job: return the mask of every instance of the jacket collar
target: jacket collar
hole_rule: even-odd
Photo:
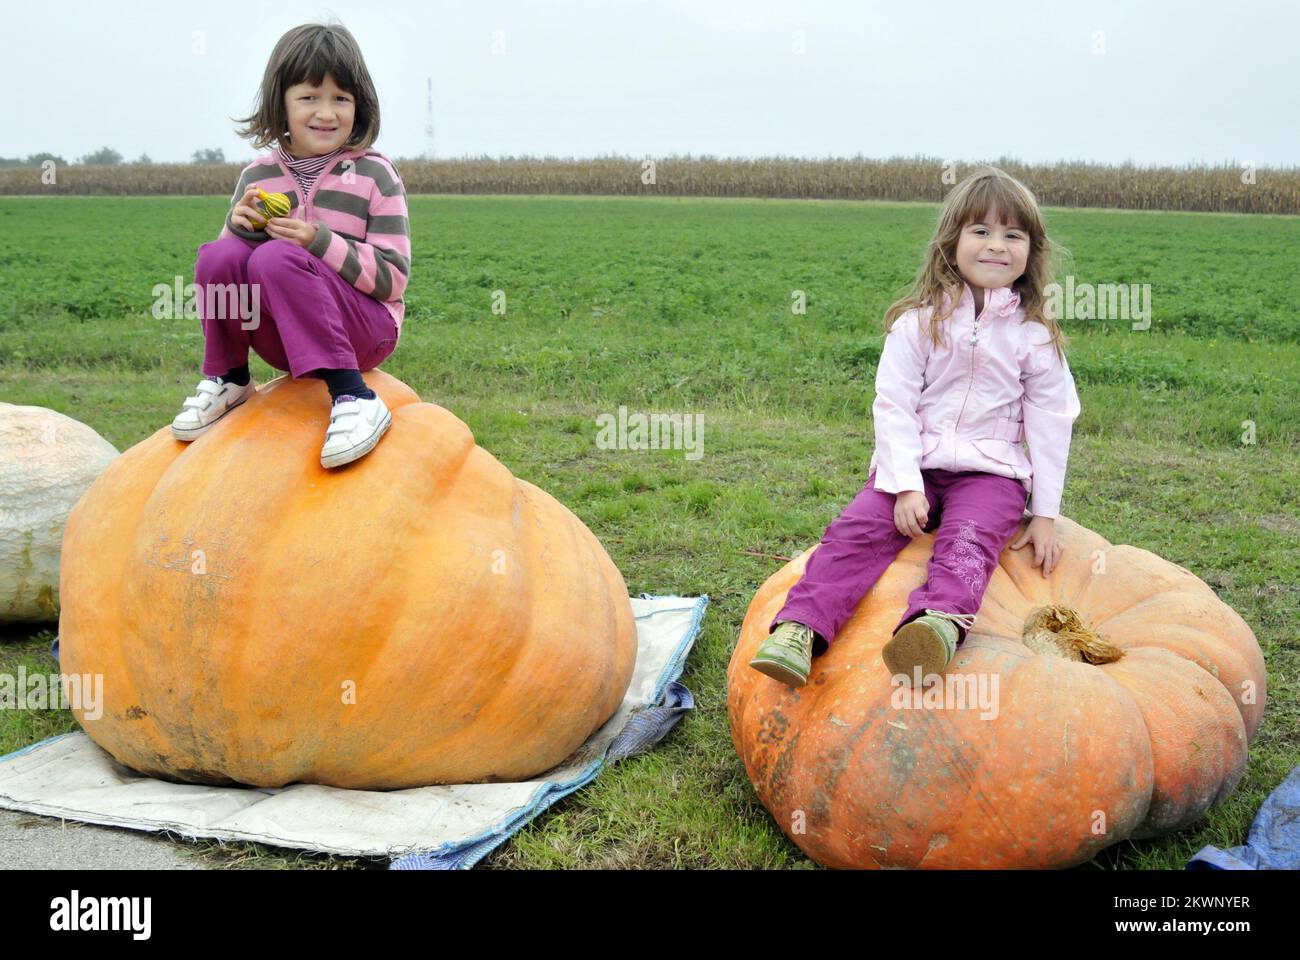
[[[279,156],[278,144],[254,162],[277,164],[286,175],[289,169],[288,165],[282,162]],[[334,160],[357,159],[367,154],[371,149],[349,148],[338,153]],[[333,167],[334,162],[328,166]]]
[[[285,149],[283,145],[277,144],[274,152],[276,157],[283,165],[300,168],[306,167],[310,169],[311,165],[322,166],[344,156],[348,152],[341,148],[329,154],[302,158],[296,158]]]
[[[986,289],[984,311],[993,316],[1009,316],[1017,309],[1020,299],[1019,293],[1010,286],[1004,286],[999,288]],[[974,296],[970,284],[964,283],[959,308],[974,310]]]

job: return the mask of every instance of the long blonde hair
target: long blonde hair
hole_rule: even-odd
[[[908,294],[887,308],[884,325],[887,334],[897,319],[908,310],[932,307],[928,328],[933,345],[942,346],[942,324],[954,313],[966,283],[956,266],[956,250],[961,230],[971,222],[985,222],[995,207],[1003,225],[1015,223],[1029,234],[1030,247],[1024,273],[1011,285],[1019,295],[1026,322],[1039,322],[1047,328],[1058,356],[1064,361],[1064,349],[1069,341],[1050,312],[1045,289],[1055,274],[1054,258],[1065,250],[1049,240],[1035,197],[1025,185],[995,166],[981,166],[955,186],[946,197],[923,264]],[[949,300],[942,315],[935,316],[945,302],[945,294]]]

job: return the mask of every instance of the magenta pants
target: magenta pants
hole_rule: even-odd
[[[198,306],[206,343],[202,371],[205,376],[221,375],[246,363],[250,347],[272,367],[289,372],[294,378],[315,375],[318,369],[372,369],[394,352],[398,336],[396,323],[384,304],[352,286],[320,259],[291,240],[276,238],[257,244],[232,236],[200,245],[195,266]],[[241,302],[238,292],[230,298],[213,291],[213,308],[210,312],[208,289],[213,284],[234,285],[228,289],[248,291],[257,284],[258,316],[255,329],[242,329],[253,321],[232,306]],[[244,303],[251,306],[250,293],[244,293]]]
[[[975,471],[954,472],[934,469],[921,471],[925,495],[930,505],[925,533],[938,529],[925,583],[910,593],[908,609],[893,630],[922,615],[927,608],[957,614],[978,613],[987,584],[1002,552],[1020,527],[1027,501],[1026,491],[1019,480]],[[794,620],[815,630],[814,656],[825,652],[860,601],[912,538],[898,531],[894,523],[895,494],[875,490],[873,469],[865,487],[827,529],[801,577],[768,628],[770,633],[779,620]],[[959,642],[965,640],[966,630],[958,624]]]

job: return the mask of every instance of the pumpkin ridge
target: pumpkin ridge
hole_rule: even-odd
[[[1145,817],[1131,835],[1138,840],[1188,826],[1203,817],[1207,810],[1234,789],[1244,773],[1247,751],[1247,731],[1233,698],[1200,664],[1160,647],[1140,647],[1125,662],[1106,665],[1105,672],[1112,682],[1126,690],[1143,716],[1151,744],[1154,777],[1151,804]],[[1209,757],[1223,757],[1224,766],[1178,768],[1180,740],[1214,741],[1223,752],[1208,750]],[[1202,789],[1196,797],[1187,797],[1186,786],[1195,778],[1211,788],[1210,796]]]
[[[115,602],[111,617],[95,604],[87,605],[93,616],[92,627],[85,632],[100,641],[85,647],[80,641],[82,619],[75,603],[64,604],[60,611],[60,670],[65,673],[97,673],[105,678],[103,704],[105,718],[114,709],[143,704],[143,685],[137,667],[126,658],[124,645],[120,641],[130,565],[126,559],[140,554],[138,531],[161,478],[177,457],[169,427],[163,427],[141,444],[124,452],[103,471],[72,511],[65,532],[60,584],[90,578],[83,570],[87,565],[94,571],[113,570],[111,584],[102,590],[105,603]],[[174,741],[160,729],[151,708],[144,715],[133,721],[133,734],[146,738],[149,746],[130,744],[109,723],[98,727],[96,741],[103,747],[139,757],[144,768],[151,771],[154,759],[175,748]],[[100,540],[101,551],[77,550],[77,545],[91,536],[83,520],[87,513],[110,516],[108,534]],[[137,488],[133,482],[152,471],[152,482]],[[119,555],[116,563],[101,552],[104,544]],[[89,734],[83,709],[72,711]],[[102,510],[101,501],[112,503],[113,510]],[[127,511],[127,503],[136,503],[135,510]],[[131,491],[148,489],[145,496]]]
[[[508,663],[480,706],[475,718],[483,715],[492,716],[502,698],[510,689],[510,683],[528,659],[528,652],[535,641],[535,623],[537,619],[537,598],[531,582],[526,582],[522,602],[523,618],[528,625],[526,634],[522,641],[514,646]],[[522,518],[516,534],[518,555],[522,557],[533,556],[532,548],[533,542],[526,519]],[[455,740],[468,738],[468,726],[458,730],[438,742],[444,748],[458,749]],[[525,499],[520,508],[521,514],[533,511],[532,504]],[[543,691],[539,690],[537,698],[522,706],[526,709],[535,705],[542,697]]]
[[[589,527],[576,515],[545,490],[522,479],[519,485],[526,486],[533,496],[547,501],[565,517],[572,537],[584,545],[591,568],[601,571],[604,588],[599,590],[589,581],[584,581],[588,596],[594,592],[600,605],[604,629],[616,640],[609,645],[602,661],[603,671],[595,672],[598,679],[603,675],[605,679],[598,682],[587,709],[586,734],[575,744],[575,748],[602,727],[619,709],[634,675],[639,653],[636,622],[630,603],[623,603],[629,595],[627,584],[618,567]],[[586,663],[583,668],[590,675],[592,666]]]
[[[573,703],[587,705],[571,712],[585,718],[580,728],[576,728],[571,752],[575,750],[611,716],[622,702],[623,694],[617,690],[622,672],[615,673],[621,645],[612,644],[594,653],[602,659],[586,659],[581,665],[582,672],[597,682],[585,681],[582,695],[570,698]],[[559,518],[563,536],[568,540],[566,553],[586,561],[585,567],[608,573],[608,568],[616,569],[612,563],[602,564],[594,546],[599,546],[594,536],[575,514],[548,493],[525,479],[516,477],[515,484],[526,501],[534,505],[534,509]],[[618,625],[613,615],[613,596],[627,597],[626,584],[622,585],[621,593],[615,594],[609,589],[594,591],[586,580],[578,580],[584,587],[581,605],[586,609],[599,611],[598,621],[603,621],[611,635],[618,635]],[[571,690],[572,678],[560,680],[560,685]],[[625,673],[630,677],[630,667]]]
[[[515,477],[515,485],[523,501],[525,513],[530,514],[536,521],[547,515],[558,519],[559,534],[575,542],[583,542],[576,534],[576,518],[561,504],[529,482]],[[545,522],[538,522],[535,529],[525,521],[520,522],[520,536],[525,540],[525,555],[534,555],[531,548],[538,542],[538,532],[545,530]],[[588,684],[579,694],[570,686],[565,689],[565,697],[580,702],[594,703],[593,690]],[[587,722],[580,737],[576,730],[572,738],[574,742],[564,756],[557,758],[556,763],[560,762],[585,741],[600,724],[593,728]],[[511,665],[507,680],[525,663],[527,650],[521,645],[520,654]],[[573,683],[575,677],[556,677],[557,685],[561,687]],[[614,711],[604,712],[607,702],[602,702],[594,705],[599,707],[599,713],[607,719]],[[530,584],[530,609],[535,609],[538,599]],[[508,686],[504,681],[492,698],[494,703]],[[545,552],[544,547],[537,552],[538,564],[542,563]],[[609,673],[607,669],[591,671],[597,675]],[[584,671],[589,668],[592,664],[583,664]],[[590,707],[585,712],[596,712]],[[588,551],[588,555],[594,558],[594,554]],[[530,623],[535,622],[535,618],[530,618]]]
[[[511,683],[529,662],[536,642],[537,594],[530,579],[526,578],[523,608],[526,615],[520,618],[527,623],[527,633],[511,650],[509,663],[498,673],[497,679],[479,705],[472,720],[430,743],[430,749],[436,748],[441,752],[461,753],[467,748],[461,741],[471,741],[475,735],[474,723],[493,717],[506,695],[513,693]],[[539,520],[537,506],[514,477],[516,491],[521,498],[520,512],[521,518],[517,532],[518,556],[523,557],[537,557],[537,563],[542,563],[543,552],[534,550],[537,542],[528,519],[533,519],[541,529],[546,525]],[[467,773],[468,782],[508,780],[511,776],[507,769],[518,762],[515,758],[503,756],[494,759],[488,766],[495,769],[483,770],[484,762],[476,757],[472,763],[473,773]],[[512,705],[525,710],[535,709],[540,702],[549,701],[545,694],[550,691],[546,688],[537,688],[535,696],[525,703]],[[536,716],[536,722],[524,725],[535,728],[544,724],[549,716]],[[492,459],[503,471],[510,472],[499,462]],[[586,740],[584,735],[573,748]],[[513,742],[507,747],[518,747]],[[556,764],[565,758],[559,757]]]
[[[134,518],[125,536],[130,545],[122,554],[121,575],[113,594],[117,601],[117,616],[113,622],[124,624],[126,636],[148,636],[147,624],[139,621],[139,610],[148,605],[142,598],[149,592],[145,584],[126,577],[126,571],[132,568],[147,571],[148,579],[155,579],[158,571],[167,568],[157,558],[157,549],[175,549],[173,542],[151,539],[146,518],[154,512],[159,501],[159,489],[177,460],[187,453],[187,447],[170,435],[170,429],[165,427],[153,434],[159,447],[172,447],[174,454],[153,478]],[[136,692],[155,687],[156,680],[147,662],[128,662],[124,656],[119,663]],[[156,726],[160,705],[136,693],[136,703],[146,709],[147,720]],[[181,751],[192,752],[199,746],[193,726],[187,728],[188,743]],[[177,750],[178,740],[174,735],[164,740],[170,752]],[[168,647],[160,637],[151,637],[159,642],[160,653]],[[113,652],[121,654],[123,646],[119,643],[112,645]]]
[[[1068,855],[1062,852],[1056,866],[1071,866],[1085,862],[1120,839],[1132,836],[1132,830],[1148,816],[1154,771],[1151,755],[1151,735],[1144,716],[1131,691],[1108,675],[1106,667],[1126,663],[1124,659],[1098,665],[1064,659],[1051,655],[1033,653],[1017,665],[1031,671],[1047,671],[1057,678],[1052,688],[1060,693],[1068,683],[1085,688],[1084,695],[1075,695],[1076,702],[1090,704],[1089,737],[1082,741],[1085,750],[1094,737],[1093,725],[1110,727],[1128,721],[1130,741],[1142,755],[1131,758],[1131,763],[1142,775],[1135,779],[1134,793],[1096,800],[1107,817],[1105,834],[1096,837],[1090,831],[1074,836],[1076,849]],[[1064,720],[1062,733],[1067,756],[1060,768],[1046,764],[1036,772],[1043,790],[1072,792],[1093,787],[1084,759],[1078,757],[1071,770],[1068,755],[1068,731],[1071,720]],[[1108,786],[1114,788],[1119,780],[1110,769]],[[1045,727],[1034,727],[1033,734],[1043,734]],[[1035,866],[1052,866],[1052,861],[1044,860]],[[1062,699],[1071,697],[1067,688]],[[1089,687],[1096,694],[1088,698]],[[1117,824],[1127,828],[1116,831]]]
[[[509,678],[515,673],[532,640],[532,583],[527,575],[512,583],[512,599],[519,599],[519,619],[530,624],[527,633],[512,646],[510,663],[496,674],[496,680],[488,690],[487,698],[479,703],[472,716],[466,716],[458,726],[441,731],[436,738],[426,735],[418,751],[412,751],[407,745],[391,742],[373,752],[369,757],[371,764],[385,764],[392,777],[397,778],[424,765],[426,755],[458,750],[456,739],[472,739],[479,734],[474,726],[505,689]],[[464,483],[470,487],[483,481],[466,475],[465,466],[471,454],[482,449],[471,443],[462,457],[456,458],[455,473],[434,487],[438,495],[430,498],[436,504],[450,503],[457,486]],[[420,695],[407,700],[404,709],[415,715],[425,715],[439,706],[434,702],[438,690],[430,686]],[[445,530],[434,520],[429,521],[426,538],[413,539],[410,543],[412,554],[423,555],[422,547],[432,539],[445,535]],[[406,611],[424,583],[409,579],[418,588],[400,591],[401,602],[400,611]],[[488,459],[484,463],[485,469],[509,478],[509,470],[486,451],[482,451]],[[391,645],[384,644],[384,657],[372,657],[370,663],[383,669],[394,652]],[[515,563],[530,555],[516,534],[512,555]],[[390,620],[393,628],[403,620],[400,612]],[[491,642],[491,638],[467,638],[466,642]],[[468,609],[476,609],[480,604],[471,600],[465,604]],[[448,644],[444,656],[455,656],[455,650]],[[455,612],[449,610],[447,620],[456,620]],[[486,602],[491,599],[485,591],[479,602]]]
[[[1251,662],[1251,658],[1235,648],[1214,643],[1218,638],[1203,628],[1186,624],[1168,624],[1163,627],[1160,636],[1148,636],[1130,646],[1127,650],[1162,650],[1196,666],[1207,673],[1215,683],[1224,689],[1233,701],[1252,739],[1256,730],[1266,702],[1266,690],[1259,690],[1257,704],[1245,704],[1232,684],[1251,679],[1260,668]]]
[[[977,766],[960,752],[960,735],[953,737],[956,732],[947,711],[920,711],[915,717],[910,710],[904,715],[910,723],[903,726],[904,734],[893,732],[904,719],[889,719],[901,712],[882,703],[880,718],[872,725],[883,747],[892,747],[895,755],[900,752],[914,754],[920,745],[940,755],[942,768],[951,771],[964,791],[959,798],[946,791],[948,797],[957,808],[935,832],[940,833],[953,828],[959,822],[966,804],[973,803],[989,821],[998,823],[1006,842],[1015,845],[1018,840],[978,783]],[[902,852],[908,847],[905,839],[891,835],[891,841],[882,852],[897,864],[900,858],[916,855]],[[919,759],[914,761],[901,785],[893,780],[896,790],[913,780],[913,770]],[[919,866],[936,848],[928,844],[926,852],[914,866]],[[903,843],[902,849],[891,856],[888,851],[895,841]],[[924,725],[924,734],[915,732],[912,724]],[[903,798],[896,791],[894,800]],[[891,803],[896,815],[901,812]],[[854,763],[851,756],[847,763]]]
[[[1057,517],[1057,528],[1065,550],[1079,559],[1077,566],[1060,567],[1060,574],[1051,578],[1054,589],[1046,602],[1068,607],[1077,610],[1087,610],[1090,605],[1085,598],[1086,592],[1094,577],[1092,570],[1094,554],[1100,552],[1104,555],[1115,546],[1105,537],[1065,517]],[[1015,552],[1008,546],[1003,549],[1009,561],[1013,557],[1032,573],[1040,575],[1038,568],[1031,564],[1032,553],[1024,548]],[[1027,598],[1029,606],[1036,605]]]
[[[431,410],[441,419],[454,421],[460,428],[457,432],[462,434],[462,443],[451,459],[438,464],[438,470],[434,471],[435,483],[428,489],[432,500],[433,496],[443,497],[459,479],[475,450],[480,448],[471,429],[450,411],[436,404],[425,402],[417,402],[410,404],[403,404],[400,409],[403,419],[408,419],[426,410]],[[485,450],[486,454],[503,469],[509,471],[500,461]],[[400,415],[394,410],[394,425]]]
[[[447,532],[439,516],[449,517],[459,487],[472,490],[485,479],[470,474],[490,470],[493,483],[510,476],[508,469],[475,442],[471,429],[452,413],[436,404],[422,402],[406,406],[409,411],[403,419],[415,428],[419,417],[435,417],[441,424],[450,424],[460,442],[446,458],[426,463],[410,452],[395,446],[373,452],[375,470],[384,462],[377,454],[399,458],[404,464],[404,474],[424,481],[410,484],[411,500],[428,506],[421,536],[413,536],[407,530],[407,557],[427,557],[437,552],[428,548]],[[383,598],[386,620],[385,640],[376,639],[354,654],[346,667],[358,690],[384,686],[374,678],[396,671],[399,675],[407,669],[392,662],[404,652],[392,640],[406,613],[428,583],[412,575],[401,578],[405,588],[394,588],[391,572],[385,572]],[[453,729],[443,730],[435,738],[427,733],[416,751],[400,741],[391,740],[367,750],[366,765],[384,768],[390,779],[400,780],[427,766],[429,756],[444,750],[459,736],[474,736],[476,719],[484,705]],[[347,758],[338,756],[335,743],[322,742],[306,773],[317,782],[324,782],[325,773],[347,766]],[[364,744],[368,725],[377,725],[381,719],[354,706],[337,728],[339,735],[350,734]],[[402,711],[413,716],[426,716],[437,709],[438,687],[431,685],[420,692],[406,695]],[[526,635],[515,645],[514,654],[517,658],[529,642]],[[456,608],[441,611],[449,622],[460,618]],[[481,450],[483,467],[471,470],[471,460]],[[444,656],[455,656],[454,646],[444,643]],[[409,560],[400,560],[392,565],[415,569]],[[405,486],[386,492],[388,498],[396,498]],[[490,515],[474,513],[481,521],[491,521]],[[463,605],[471,612],[477,605],[470,600]],[[532,589],[525,576],[522,590]],[[445,722],[448,716],[444,711],[439,718]],[[439,629],[436,622],[427,629]]]
[[[1127,611],[1110,618],[1107,623],[1119,621],[1118,626],[1121,631],[1133,629],[1127,621],[1134,621],[1140,625],[1144,619],[1149,619],[1153,613],[1159,617],[1160,623],[1195,631],[1204,635],[1213,648],[1230,651],[1243,659],[1250,660],[1259,668],[1263,667],[1262,655],[1253,641],[1253,633],[1240,617],[1225,617],[1223,611],[1232,609],[1215,595],[1183,591],[1171,591],[1165,595],[1149,598],[1133,609],[1142,616],[1134,617]],[[1229,620],[1232,630],[1223,629],[1222,619]],[[1166,609],[1158,609],[1163,604]]]
[[[514,495],[512,503],[517,499],[519,520],[516,530],[516,558],[535,557],[538,564],[542,564],[547,554],[546,545],[538,540],[538,531],[553,530],[553,535],[568,538],[570,548],[580,542],[593,562],[599,557],[577,533],[581,523],[560,503],[533,485],[516,477],[487,451],[483,451],[485,468],[497,471],[511,482]],[[520,619],[528,624],[528,633],[512,649],[509,663],[498,672],[495,682],[478,705],[473,717],[456,729],[447,731],[436,740],[427,741],[427,750],[456,754],[467,749],[462,743],[479,736],[474,724],[492,716],[511,689],[512,682],[529,664],[536,642],[536,624],[546,619],[537,615],[537,597],[531,576],[523,580],[523,614]],[[574,734],[572,748],[554,762],[559,763],[600,727],[622,700],[622,691],[618,695],[612,709],[598,713],[601,718],[581,737]],[[511,779],[503,773],[514,761],[502,756],[491,765],[493,770],[478,770],[471,779]],[[563,699],[583,703],[594,701],[588,690],[575,690],[570,687],[557,689]],[[537,688],[536,694],[524,707],[559,699],[546,697],[547,688]],[[555,706],[551,706],[551,714],[538,716],[538,726],[554,719]],[[583,668],[598,675],[602,672],[588,662]],[[472,478],[459,475],[455,482],[473,483]],[[601,593],[602,602],[607,606],[612,599],[605,593]],[[613,566],[607,557],[601,560],[601,566]],[[562,553],[573,557],[573,549],[565,549]],[[415,765],[420,758],[413,757],[408,762]],[[595,704],[603,710],[607,704]],[[573,677],[565,678],[571,685]],[[621,595],[627,595],[625,586]]]
[[[231,478],[230,486],[214,496],[204,490],[204,507],[192,512],[190,504],[175,509],[182,524],[187,516],[201,527],[182,531],[181,542],[203,543],[205,554],[218,544],[223,567],[239,571],[228,576],[213,569],[178,592],[186,612],[211,602],[221,612],[213,618],[196,617],[192,631],[184,629],[179,658],[175,644],[164,645],[196,674],[189,690],[230,689],[272,691],[262,713],[280,709],[284,687],[257,675],[267,671],[278,674],[254,641],[269,631],[263,589],[272,579],[265,574],[282,554],[276,548],[283,541],[301,489],[288,478],[279,497],[269,500],[273,484],[253,482],[253,475],[288,474],[265,466],[244,452],[246,442],[267,433],[266,417],[280,412],[267,398],[255,396],[223,424],[223,436],[212,431],[184,447],[178,459],[193,458],[195,470],[210,470],[213,477]],[[256,769],[246,758],[258,752],[258,738],[264,736],[272,718],[260,717],[266,725],[249,730],[252,746],[240,737],[215,737],[208,730],[245,730],[236,713],[219,697],[193,697],[184,713],[194,741],[184,752],[195,758],[195,770],[240,770],[237,782],[260,786],[273,786],[285,754],[277,749]],[[230,535],[206,520],[209,515],[219,515],[221,505],[244,494],[251,494],[246,502],[250,512],[258,514],[258,532],[263,534],[256,543]],[[280,464],[296,463],[291,442],[280,453]],[[227,578],[226,588],[214,597],[207,584],[218,583],[217,577]],[[166,687],[164,676],[151,676],[153,691]],[[157,520],[168,519],[167,509],[157,508],[149,512]],[[269,589],[280,591],[286,587],[276,581]],[[180,486],[185,475],[179,473],[172,482]],[[308,472],[308,466],[299,464],[300,478]],[[249,462],[252,473],[242,467]],[[208,590],[206,601],[199,596]]]
[[[995,635],[1019,639],[1019,628],[1023,625],[1024,617],[1022,610],[1031,607],[1031,601],[1022,595],[1013,581],[998,567],[990,577],[988,587],[984,595],[973,627],[968,633],[968,637],[981,633],[990,633],[998,631]]]
[[[1175,587],[1136,602],[1131,608],[1118,612],[1107,618],[1106,623],[1116,620],[1132,619],[1134,614],[1145,614],[1151,606],[1162,603],[1170,605],[1171,612],[1186,613],[1189,603],[1198,603],[1211,608],[1224,602],[1215,595],[1206,595],[1198,591],[1181,590]]]
[[[615,563],[601,564],[599,552],[604,550],[585,522],[569,525],[587,560],[587,567],[601,571],[607,587],[594,598],[599,605],[599,620],[610,635],[617,635],[619,627],[611,597],[628,595],[626,584],[620,574],[618,586],[611,582],[610,571],[618,571]],[[591,702],[599,706],[598,713],[608,716],[617,710],[624,696],[617,689],[616,678],[624,673],[619,664],[621,652],[620,646],[616,644],[596,652],[604,657],[594,664],[596,675],[605,677],[606,681]],[[598,727],[587,732],[589,737]],[[633,667],[636,662],[634,650]]]
[[[1095,626],[1101,630],[1114,617],[1127,614],[1171,592],[1201,593],[1196,584],[1197,578],[1180,567],[1152,552],[1129,544],[1114,544],[1107,550],[1107,572],[1089,578],[1078,606],[1094,608],[1091,615]],[[1118,579],[1126,584],[1125,590],[1116,598],[1112,584]],[[1212,596],[1218,597],[1202,583]]]
[[[1103,620],[1096,622],[1099,628],[1113,620],[1125,618],[1137,612],[1145,612],[1145,608],[1154,603],[1165,601],[1173,594],[1191,593],[1191,591],[1185,591],[1176,586],[1171,586],[1156,591],[1149,596],[1135,602],[1129,607],[1117,611],[1109,615]]]

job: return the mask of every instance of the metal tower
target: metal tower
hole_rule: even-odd
[[[427,99],[425,132],[426,140],[425,159],[434,160],[434,122],[432,88],[432,77],[427,77]]]

